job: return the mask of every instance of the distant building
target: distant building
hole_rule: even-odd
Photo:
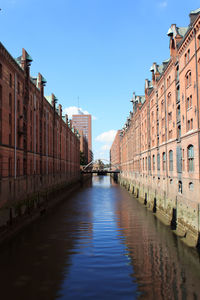
[[[88,143],[88,153],[86,154],[88,159],[88,162],[91,162],[93,158],[92,151],[92,128],[91,119],[91,115],[79,114],[77,115],[72,115],[72,121],[73,127],[75,127],[80,132],[82,132],[83,136],[85,136],[86,139]]]

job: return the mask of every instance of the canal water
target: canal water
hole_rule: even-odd
[[[12,299],[16,300],[93,299],[200,299],[200,262],[198,254],[181,243],[169,229],[163,225],[144,207],[125,190],[111,180],[109,176],[94,176],[92,184],[85,187],[58,205],[49,213],[17,235],[14,239],[0,248],[0,296],[2,300]]]

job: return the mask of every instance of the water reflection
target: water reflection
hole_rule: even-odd
[[[200,292],[200,271],[198,255],[180,243],[178,239],[150,213],[124,190],[114,183],[110,182],[110,176],[94,176],[92,185],[88,185],[78,192],[60,204],[50,213],[22,232],[11,242],[0,249],[0,280],[1,296],[2,300],[13,299],[21,300],[81,299],[198,299]]]
[[[72,263],[72,256],[82,251],[81,247],[77,248],[76,244],[78,240],[83,241],[83,245],[86,236],[91,239],[92,235],[92,224],[91,220],[92,216],[89,208],[90,204],[87,199],[87,192],[85,191],[84,205],[75,196],[64,203],[62,203],[56,207],[56,214],[54,210],[48,215],[44,217],[19,234],[14,240],[0,248],[0,283],[1,299],[32,300],[56,299],[59,294],[60,285],[64,278],[66,278]]]
[[[116,213],[118,216],[118,227],[122,230],[125,237],[125,241],[130,259],[134,270],[133,281],[137,280],[141,294],[141,299],[199,299],[200,291],[200,271],[199,256],[196,251],[193,251],[181,243],[177,237],[148,211],[139,204],[135,199],[127,196],[127,191],[119,191],[120,194],[119,199],[116,203]]]

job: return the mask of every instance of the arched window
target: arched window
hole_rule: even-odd
[[[157,170],[160,171],[160,154],[158,152],[157,157]]]
[[[168,105],[171,105],[171,92],[169,92],[167,97],[168,99]]]
[[[173,152],[171,149],[169,152],[169,171],[173,171]]]
[[[155,155],[153,155],[152,160],[153,167],[153,171],[155,171]]]
[[[191,84],[191,71],[190,70],[186,73],[185,78],[186,87],[189,87]]]
[[[194,149],[193,145],[189,145],[187,149],[188,151],[188,172],[193,172],[194,170]]]
[[[179,181],[178,184],[178,192],[182,194],[182,181]]]
[[[162,155],[163,161],[163,171],[167,170],[166,169],[166,154],[164,151]]]
[[[194,190],[194,186],[193,182],[190,182],[189,185],[189,190]]]

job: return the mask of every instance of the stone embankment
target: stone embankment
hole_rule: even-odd
[[[132,179],[124,177],[120,174],[118,182],[124,187],[145,206],[154,213],[157,218],[166,225],[170,227],[176,235],[178,235],[182,241],[191,247],[195,247],[200,249],[200,204],[193,206],[191,202],[184,201],[184,197],[180,198],[178,194],[174,199],[169,197],[166,193],[162,193],[162,190],[158,189],[154,189],[150,186],[142,184],[137,180]]]
[[[82,186],[86,182],[91,179],[91,174],[86,174],[80,176],[80,177],[69,182],[55,185],[50,188],[46,189],[33,193],[21,200],[8,202],[0,208],[0,243],[10,239],[26,226],[45,214],[50,210],[54,208],[58,203],[65,200],[74,192]]]

